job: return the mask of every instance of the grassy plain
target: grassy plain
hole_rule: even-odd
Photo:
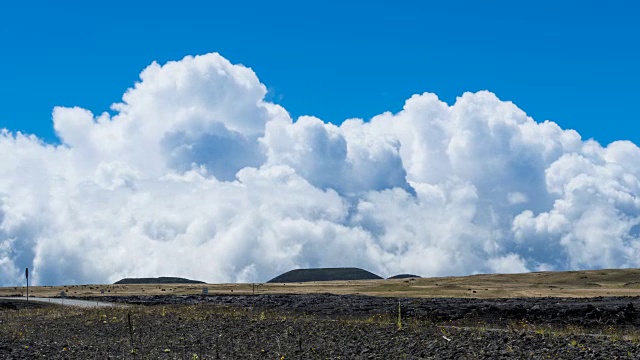
[[[526,297],[586,297],[609,296],[640,296],[640,269],[606,269],[598,270],[559,272],[539,272],[519,274],[486,274],[458,277],[421,278],[387,280],[335,281],[299,283],[265,283],[255,284],[255,294],[293,294],[316,293],[351,294],[371,295],[375,296],[485,298]],[[109,296],[173,294],[177,295],[202,294],[202,288],[208,288],[209,294],[253,294],[254,284],[151,284],[147,285],[89,285],[43,286],[30,287],[30,296],[48,297],[58,295],[64,290],[67,296],[81,297],[86,296],[100,296],[102,291]],[[26,287],[0,287],[0,296],[12,296],[26,293]]]

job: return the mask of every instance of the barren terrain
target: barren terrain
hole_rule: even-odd
[[[94,285],[55,287],[34,287],[29,293],[35,296],[56,296],[64,289],[66,296],[130,304],[127,308],[86,309],[37,304],[13,300],[0,302],[0,358],[5,359],[300,359],[566,359],[640,359],[640,275],[639,270],[599,270],[592,271],[436,278],[290,284],[256,284],[254,296],[252,284],[192,285]],[[19,295],[25,288],[0,288],[0,296]],[[209,295],[201,295],[203,286],[209,288]]]
[[[384,280],[338,281],[295,283],[282,284],[278,283],[244,284],[205,284],[199,285],[187,284],[127,285],[87,285],[30,287],[30,295],[43,297],[56,296],[63,290],[68,296],[131,295],[200,294],[203,288],[207,287],[210,294],[252,294],[255,288],[255,294],[302,294],[315,293],[354,294],[394,297],[496,298],[515,297],[584,297],[607,296],[640,296],[640,269],[606,269],[600,270],[561,272],[543,272],[519,274],[495,274],[453,277]],[[0,296],[24,295],[27,290],[23,287],[0,287]]]
[[[115,297],[110,299],[135,305],[127,308],[86,309],[56,306],[0,311],[0,358],[9,359],[326,359],[613,359],[637,359],[640,355],[640,336],[638,329],[640,299],[635,297],[582,299],[563,298],[459,299],[437,299],[397,298],[323,294],[277,295],[182,295]]]

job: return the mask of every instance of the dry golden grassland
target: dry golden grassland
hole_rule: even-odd
[[[255,284],[255,294],[292,294],[315,293],[355,294],[382,296],[482,298],[527,297],[548,297],[640,296],[640,269],[606,269],[600,270],[562,272],[542,272],[519,274],[492,274],[457,277],[423,278],[388,280],[339,281],[277,284]],[[70,297],[100,296],[103,289],[105,295],[115,296],[136,295],[152,295],[173,294],[177,295],[202,294],[202,288],[208,288],[209,294],[252,294],[253,284],[152,284],[150,285],[92,285],[46,286],[29,287],[30,296],[47,297],[59,295],[62,290]],[[0,296],[12,296],[26,293],[26,287],[0,287]]]

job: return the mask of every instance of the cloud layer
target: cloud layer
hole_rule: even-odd
[[[22,284],[24,267],[30,267],[36,284],[111,282],[126,276],[182,276],[214,282],[263,281],[295,267],[359,266],[385,276],[409,272],[425,276],[610,267],[640,267],[640,149],[631,142],[616,142],[604,147],[550,121],[536,122],[512,103],[502,101],[490,92],[465,93],[451,106],[429,93],[411,96],[398,114],[384,113],[369,120],[347,119],[339,127],[309,115],[293,120],[284,108],[265,100],[266,88],[250,68],[233,64],[215,53],[160,65],[154,62],[141,73],[140,79],[113,108],[115,115],[95,115],[82,108],[54,108],[52,121],[62,145],[48,145],[34,136],[0,132],[0,285]]]

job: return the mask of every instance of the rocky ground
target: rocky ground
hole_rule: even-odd
[[[0,310],[0,359],[46,358],[51,359],[328,359],[550,359],[640,359],[640,298],[560,299],[556,298],[483,300],[475,299],[407,299],[327,295],[319,295],[193,296],[173,296],[106,298],[99,299],[147,305],[126,308],[86,309],[52,307],[15,310]]]
[[[50,306],[46,303],[30,301],[30,302],[19,300],[12,301],[0,299],[0,311],[7,310],[33,309],[38,309],[42,308]]]
[[[84,299],[147,305],[212,304],[249,308],[256,307],[332,318],[339,317],[358,317],[385,314],[397,314],[399,303],[402,313],[402,317],[443,323],[449,321],[506,325],[511,322],[525,320],[530,323],[537,323],[553,325],[604,326],[640,326],[640,297],[563,298],[518,298],[494,299],[433,298],[429,299],[407,298],[392,298],[350,295],[315,294],[299,295],[251,295],[167,296],[95,297]]]

